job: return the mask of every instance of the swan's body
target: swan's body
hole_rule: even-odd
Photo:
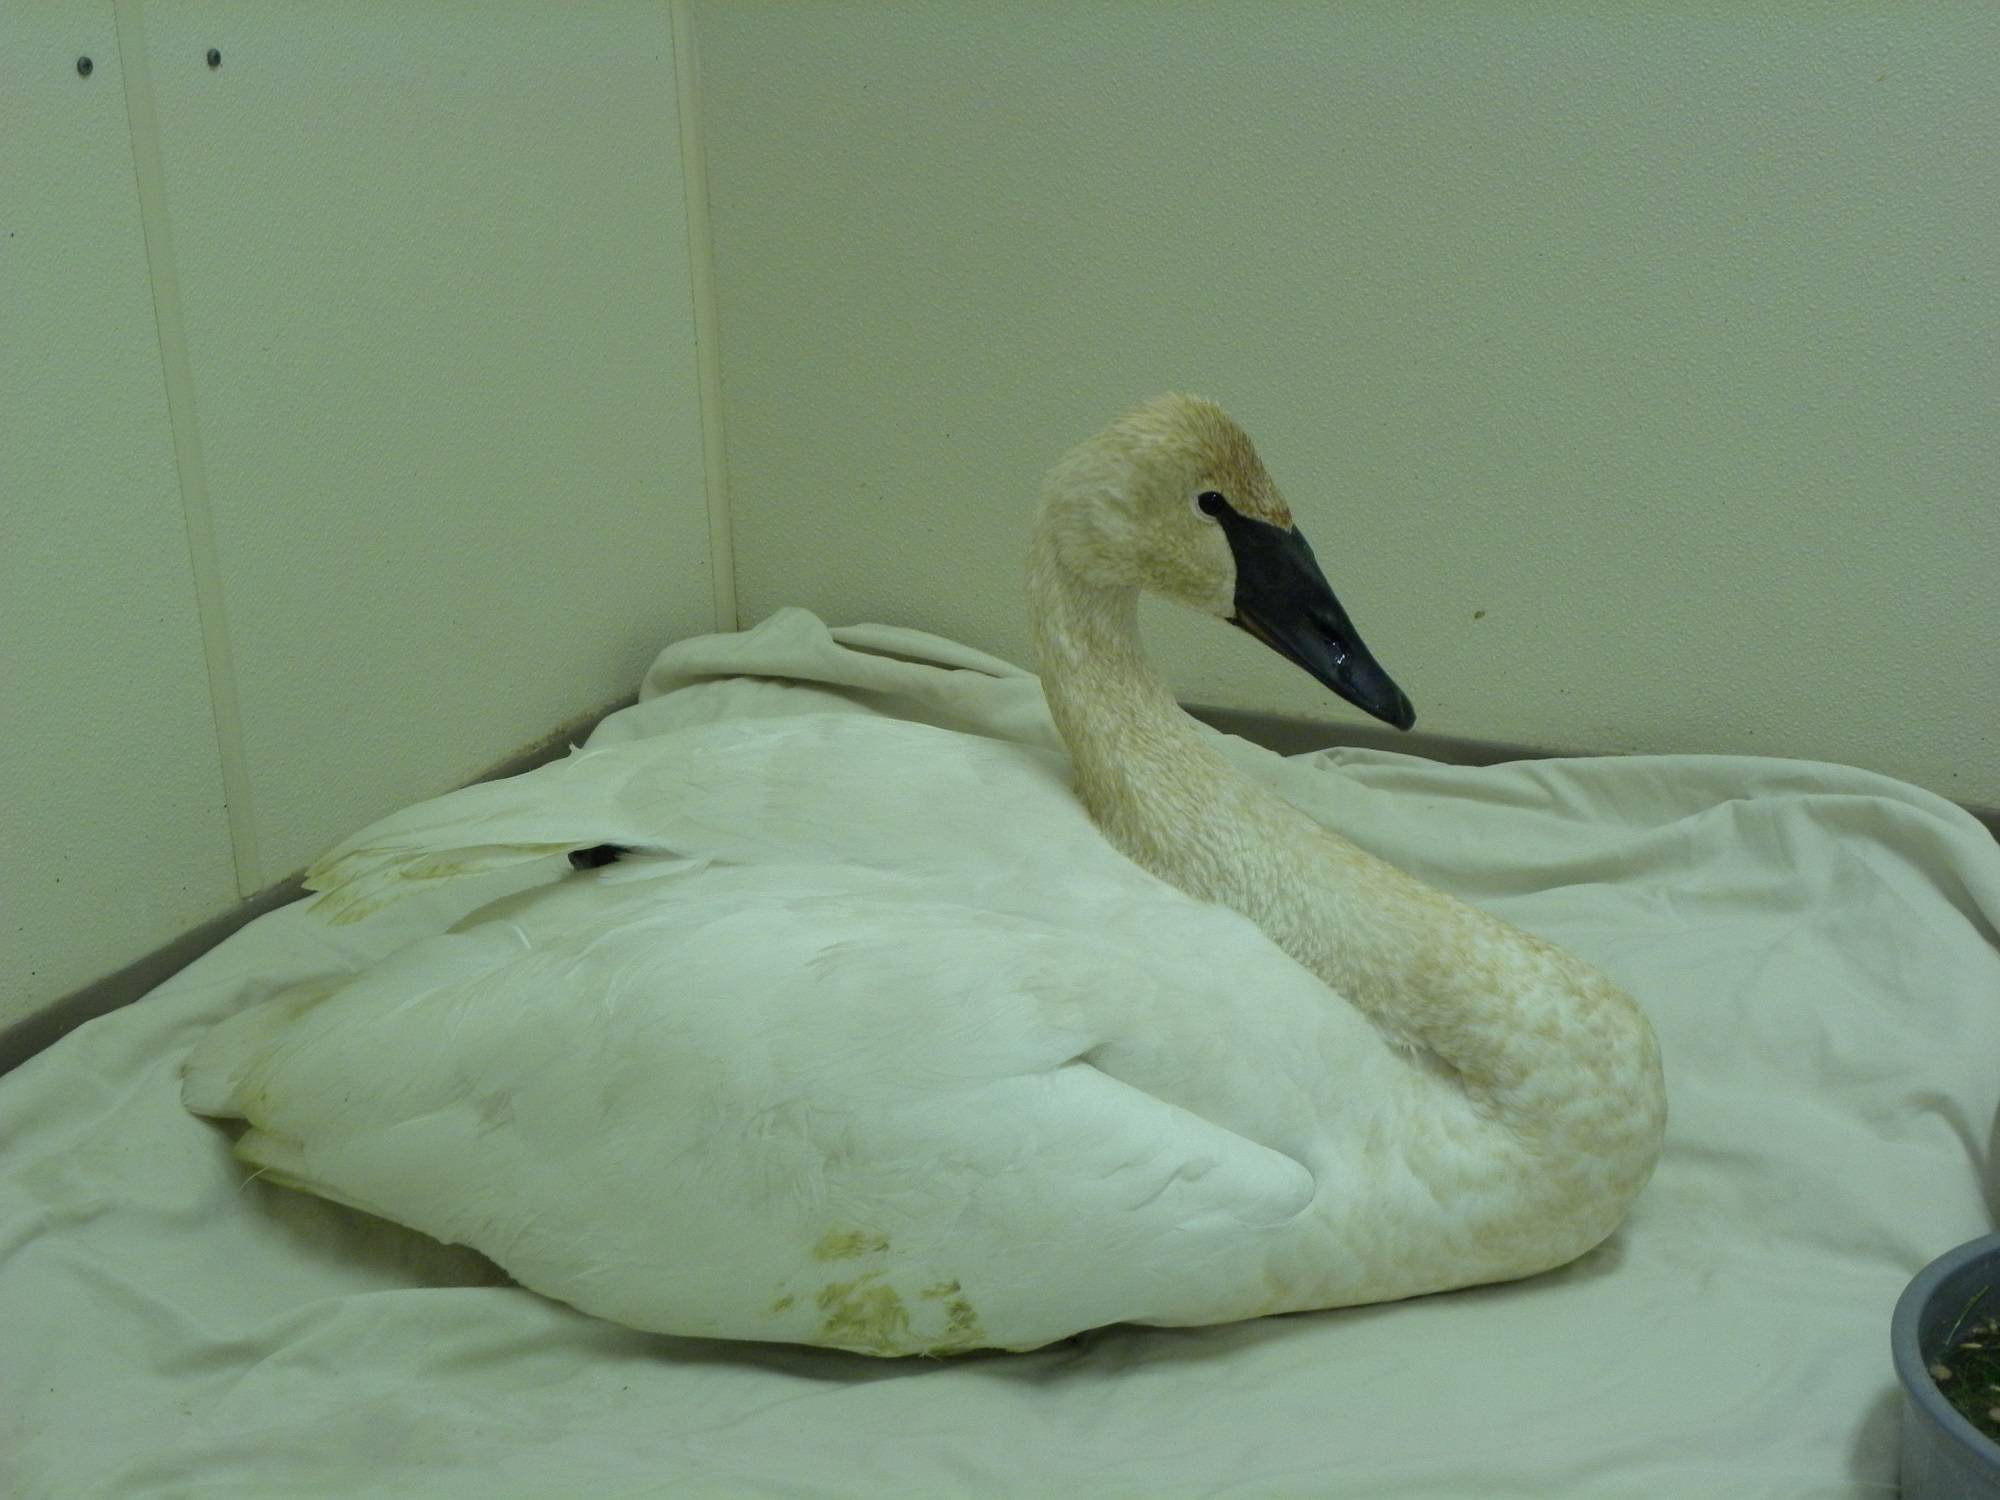
[[[249,1119],[238,1153],[282,1180],[485,1251],[526,1285],[622,1323],[661,1331],[824,1344],[882,1354],[1038,1345],[1110,1321],[1190,1324],[1373,1301],[1530,1274],[1570,1260],[1609,1234],[1652,1168],[1663,1122],[1657,1055],[1645,1020],[1626,997],[1579,962],[1372,859],[1239,774],[1211,748],[1143,665],[1134,617],[1140,582],[1223,611],[1208,534],[1146,516],[1141,480],[1168,459],[1147,445],[1149,422],[1277,522],[1281,507],[1250,452],[1203,452],[1213,407],[1148,407],[1056,470],[1038,529],[1031,583],[1045,686],[1075,767],[1047,752],[903,722],[830,715],[713,724],[598,750],[408,810],[348,841],[313,873],[331,914],[356,914],[418,883],[607,843],[634,851],[620,862],[509,898],[349,981],[284,995],[215,1029],[190,1060],[185,1096],[196,1111]]]

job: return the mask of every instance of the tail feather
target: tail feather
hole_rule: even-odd
[[[343,986],[345,976],[320,979],[297,985],[214,1026],[201,1039],[182,1066],[182,1101],[191,1112],[214,1118],[246,1118],[256,1073],[278,1039],[299,1017]]]
[[[320,895],[313,908],[338,925],[356,922],[423,886],[501,870],[535,860],[603,846],[633,844],[630,808],[620,809],[620,794],[636,766],[654,754],[650,748],[618,746],[576,753],[519,776],[474,785],[389,815],[342,842],[308,869],[305,888]]]
[[[587,837],[576,841],[473,845],[442,851],[432,846],[357,848],[311,867],[304,881],[306,889],[320,894],[311,907],[337,926],[357,922],[410,893],[416,887],[504,869],[532,860],[562,854],[594,842]]]
[[[361,1200],[326,1180],[311,1168],[302,1147],[281,1137],[257,1128],[250,1128],[234,1143],[233,1152],[237,1159],[254,1168],[253,1177],[293,1190],[312,1194],[347,1207],[382,1218],[395,1218],[376,1205]]]

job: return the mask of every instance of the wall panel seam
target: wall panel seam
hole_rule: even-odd
[[[239,896],[248,897],[264,887],[242,725],[238,680],[228,632],[212,512],[194,402],[193,381],[166,202],[158,123],[140,0],[114,0],[113,10],[158,343],[213,718],[225,810]]]
[[[716,629],[729,632],[739,628],[723,418],[721,363],[705,141],[703,134],[698,54],[691,0],[669,0],[688,251],[689,280],[695,327],[698,407],[700,414],[708,524],[711,587]]]

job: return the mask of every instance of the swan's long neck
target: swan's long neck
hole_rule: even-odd
[[[1179,706],[1145,659],[1138,635],[1136,591],[1095,585],[1064,565],[1047,521],[1037,529],[1030,573],[1036,650],[1051,713],[1072,754],[1077,791],[1106,837],[1142,866],[1191,894],[1235,909],[1387,1031],[1441,1059],[1484,1112],[1539,1154],[1588,1156],[1625,1181],[1598,1185],[1621,1205],[1650,1172],[1663,1118],[1657,1052],[1650,1028],[1629,998],[1579,960],[1413,879],[1319,826],[1231,765]]]
[[[1148,870],[1195,896],[1237,909],[1331,985],[1398,1031],[1408,1029],[1409,1018],[1391,1016],[1390,992],[1403,987],[1413,955],[1405,921],[1384,921],[1387,897],[1422,888],[1346,841],[1325,832],[1231,765],[1181,707],[1145,658],[1139,635],[1136,589],[1095,586],[1064,566],[1047,528],[1038,531],[1030,575],[1036,652],[1051,715],[1071,754],[1076,790],[1092,817],[1113,844]]]
[[[1062,565],[1046,528],[1037,533],[1030,575],[1034,645],[1051,714],[1071,753],[1078,794],[1107,836],[1135,860],[1179,886],[1188,884],[1177,867],[1230,808],[1241,778],[1209,744],[1148,663],[1139,637],[1136,588],[1092,586]]]

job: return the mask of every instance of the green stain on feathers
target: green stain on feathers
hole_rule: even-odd
[[[929,1352],[936,1354],[954,1353],[986,1345],[986,1335],[978,1322],[976,1313],[970,1302],[962,1297],[954,1297],[945,1307],[948,1320],[945,1337],[930,1348]]]
[[[918,1310],[922,1332],[913,1330],[911,1310],[895,1287],[887,1284],[879,1262],[876,1269],[863,1271],[852,1279],[826,1283],[814,1296],[822,1320],[812,1342],[882,1357],[917,1354],[944,1355],[989,1346],[976,1312],[957,1279],[941,1279],[923,1286],[917,1297],[929,1305]],[[828,1230],[812,1247],[812,1259],[822,1263],[852,1261],[886,1254],[891,1247],[888,1235],[865,1229]],[[772,1305],[773,1314],[788,1310],[796,1300],[789,1292]],[[938,1311],[943,1313],[943,1328],[935,1328]]]
[[[868,1354],[891,1355],[910,1352],[908,1312],[893,1287],[877,1284],[878,1273],[871,1273],[849,1282],[828,1284],[817,1293],[816,1303],[823,1316],[816,1341]]]
[[[909,1309],[896,1289],[881,1282],[881,1272],[869,1272],[851,1281],[827,1284],[816,1294],[816,1304],[823,1318],[814,1341],[824,1345],[881,1357],[921,1354],[943,1356],[991,1346],[971,1303],[961,1295],[958,1281],[940,1282],[919,1294],[932,1302],[943,1298],[944,1328],[936,1333],[914,1333]]]
[[[812,1248],[813,1259],[822,1262],[827,1262],[857,1258],[886,1251],[890,1242],[886,1235],[862,1230],[828,1231]]]

